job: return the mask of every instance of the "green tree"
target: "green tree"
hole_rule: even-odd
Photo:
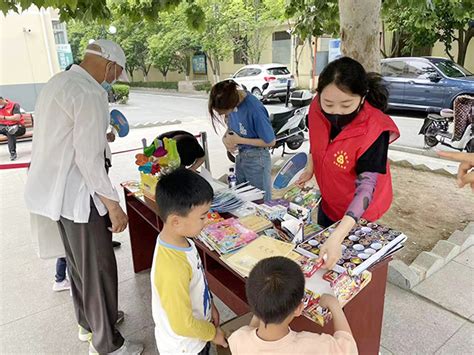
[[[292,34],[296,36],[295,47],[294,45],[295,73],[296,77],[299,78],[299,64],[304,47],[306,42],[310,50],[310,59],[313,64],[310,74],[311,77],[314,77],[316,68],[314,66],[315,61],[313,48],[317,45],[317,38],[325,34],[338,36],[339,30],[339,17],[337,0],[288,0],[286,6],[284,16],[293,24]],[[313,37],[316,39],[314,42]]]
[[[191,57],[198,48],[198,43],[196,33],[189,28],[187,22],[187,13],[188,7],[184,4],[177,7],[171,13],[163,12],[157,25],[158,29],[157,33],[151,36],[148,41],[148,45],[149,51],[148,60],[162,73],[165,80],[169,71],[185,72],[187,77],[189,77],[190,71],[190,63]]]
[[[454,56],[452,52],[452,43],[458,42],[457,63],[463,66],[469,42],[474,35],[474,26],[471,21],[474,17],[474,2],[466,0],[433,0],[429,1],[415,0],[385,0],[383,8],[383,19],[387,30],[392,32],[395,39],[391,51],[383,54],[387,56],[416,55],[421,48],[431,48],[438,40],[444,44],[446,54],[454,61]]]
[[[277,26],[281,24],[284,19],[285,0],[235,0],[230,1],[226,11],[232,24],[232,39],[234,46],[234,50],[238,50],[242,55],[243,61],[247,64],[259,63],[260,59],[268,39],[272,34]]]
[[[220,62],[232,56],[234,48],[232,40],[232,29],[233,27],[232,20],[227,10],[231,0],[198,0],[198,4],[205,12],[205,16],[203,24],[203,30],[198,33],[198,41],[202,51],[206,56],[214,76],[214,82],[220,81]]]

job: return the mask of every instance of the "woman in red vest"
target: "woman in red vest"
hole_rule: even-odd
[[[0,134],[6,135],[8,140],[8,146],[10,154],[10,160],[14,161],[17,159],[16,146],[16,137],[20,136],[24,134],[26,130],[24,126],[24,120],[21,114],[20,110],[20,106],[14,102],[0,97]]]
[[[340,224],[320,249],[320,256],[325,258],[325,267],[331,269],[341,257],[341,243],[361,217],[372,222],[381,217],[390,207],[393,195],[390,170],[387,157],[389,144],[396,140],[400,135],[397,127],[390,117],[382,112],[387,108],[388,92],[379,74],[367,73],[360,63],[348,57],[343,57],[328,64],[319,77],[317,95],[311,105],[309,115],[310,157],[308,166],[298,182],[301,186],[315,176],[322,195],[322,200],[318,214],[318,223],[323,226],[328,226],[340,220]]]

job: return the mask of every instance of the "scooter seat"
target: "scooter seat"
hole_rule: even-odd
[[[430,113],[432,114],[428,114],[428,118],[434,121],[446,121],[447,118],[444,117],[438,114]]]
[[[285,121],[292,117],[294,114],[294,112],[299,108],[293,108],[288,111],[281,112],[277,113],[274,113],[270,114],[270,121],[273,122],[280,122],[285,120]]]

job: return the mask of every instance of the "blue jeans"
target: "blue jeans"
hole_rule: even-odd
[[[237,184],[248,182],[252,185],[266,192],[264,199],[266,201],[271,200],[272,189],[271,180],[271,157],[268,149],[260,148],[247,148],[249,149],[240,150],[236,158],[236,172]]]
[[[58,258],[56,264],[56,270],[55,281],[58,282],[63,282],[66,277],[66,266],[67,268],[66,258]]]

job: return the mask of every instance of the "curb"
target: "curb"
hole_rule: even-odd
[[[390,262],[388,273],[388,281],[393,284],[407,290],[411,290],[415,286],[429,277],[440,269],[446,264],[454,258],[470,247],[474,245],[474,222],[470,221],[463,231],[456,230],[447,240],[439,240],[431,252],[422,251],[418,256],[409,266],[400,260],[394,260]]]
[[[131,92],[141,93],[154,94],[166,94],[176,96],[190,97],[199,98],[205,98],[207,99],[209,97],[207,93],[203,93],[199,91],[191,92],[181,92],[177,90],[173,89],[146,88],[132,87],[131,86],[130,91]]]
[[[429,172],[450,177],[456,176],[456,174],[449,171],[443,168],[435,169],[433,169],[428,166],[424,164],[414,164],[405,159],[401,160],[393,160],[389,158],[390,164],[396,166],[402,167],[409,168],[420,171]]]
[[[409,147],[393,144],[389,146],[390,151],[391,150],[413,154],[440,159],[444,159],[440,157],[434,152],[434,151],[426,149],[415,148],[413,147]]]
[[[175,125],[183,123],[179,120],[173,120],[171,121],[161,121],[147,122],[130,125],[130,128],[141,128],[156,127],[160,126]]]

